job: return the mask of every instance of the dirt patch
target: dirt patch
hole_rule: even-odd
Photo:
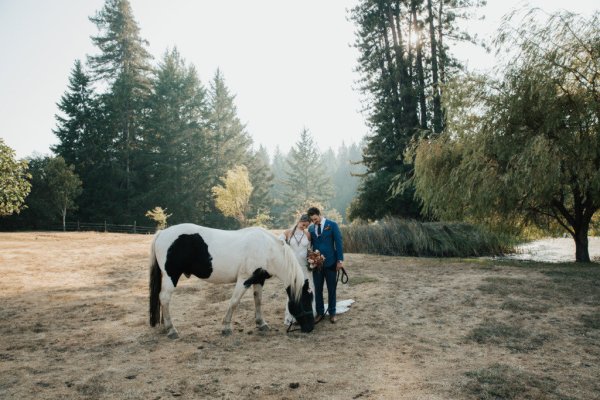
[[[552,265],[488,260],[422,259],[349,254],[346,260],[351,283],[338,287],[338,299],[354,299],[357,303],[333,325],[323,321],[312,334],[286,333],[283,324],[285,293],[280,281],[270,280],[265,287],[263,312],[272,329],[264,334],[254,327],[253,298],[247,293],[234,317],[234,335],[222,338],[220,330],[232,287],[211,285],[196,279],[183,279],[174,296],[171,310],[182,339],[171,341],[160,330],[148,327],[148,284],[147,253],[152,236],[93,233],[0,233],[0,398],[76,399],[80,398],[161,399],[179,398],[344,399],[552,398],[594,399],[600,391],[600,332],[598,321],[600,270],[597,266]]]

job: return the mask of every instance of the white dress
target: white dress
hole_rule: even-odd
[[[310,244],[306,232],[296,230],[290,239],[289,244],[293,251],[299,263],[302,267],[305,279],[308,279],[309,283],[309,290],[314,294],[314,285],[312,272],[308,270],[308,261],[307,263],[308,248]],[[285,320],[285,324],[289,325],[291,323],[295,322],[294,318],[290,313],[286,302]],[[312,306],[314,315],[316,315],[316,308],[314,298],[313,299]],[[285,236],[283,233],[280,237],[281,240],[285,240]]]
[[[314,295],[314,284],[312,271],[309,272],[307,258],[308,250],[310,243],[305,232],[296,230],[290,239],[289,244],[298,260],[298,261],[301,266],[305,277],[309,282],[309,289]],[[354,301],[350,299],[348,300],[336,301],[336,314],[341,314],[347,312]],[[295,319],[290,313],[286,302],[285,320],[284,321],[286,325],[288,325],[295,322]],[[313,296],[312,306],[314,315],[316,316],[316,307],[314,298]],[[285,241],[285,234],[281,234],[280,239]],[[325,310],[329,306],[325,303]]]

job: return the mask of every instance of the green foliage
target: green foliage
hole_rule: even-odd
[[[504,254],[512,250],[512,242],[510,238],[492,233],[480,227],[464,223],[418,222],[419,221],[389,218],[377,222],[368,224],[355,223],[341,227],[344,244],[344,251],[350,253],[361,253],[400,256],[466,257]]]
[[[77,208],[75,200],[81,193],[82,189],[82,183],[80,179],[74,171],[74,166],[66,164],[65,160],[62,157],[59,156],[47,159],[45,171],[45,184],[48,190],[47,194],[49,198],[49,203],[54,209],[58,213],[62,216],[63,230],[65,229],[67,211]]]
[[[167,226],[167,220],[172,214],[166,214],[167,208],[163,209],[162,207],[156,206],[152,210],[148,210],[145,215],[145,216],[149,218],[157,223],[157,230],[165,229]]]
[[[506,27],[500,32],[499,48],[516,46],[519,50],[506,66],[504,76],[499,83],[477,76],[452,84],[447,91],[448,128],[440,138],[421,140],[415,152],[415,189],[426,210],[443,219],[468,219],[495,224],[502,220],[504,224],[533,223],[543,227],[551,218],[572,235],[576,243],[576,260],[588,262],[587,236],[592,216],[600,206],[600,91],[594,83],[600,73],[600,66],[594,61],[600,59],[600,12],[587,21],[567,12],[551,15],[544,25],[538,25],[534,9],[525,18],[514,31]]]
[[[404,153],[413,141],[422,136],[434,137],[441,132],[445,122],[441,102],[442,86],[461,67],[451,55],[447,39],[473,41],[473,39],[459,29],[458,20],[472,18],[471,11],[484,3],[479,1],[463,0],[444,1],[420,0],[405,2],[386,0],[363,0],[352,11],[352,19],[357,27],[355,46],[360,53],[357,70],[361,74],[360,89],[365,98],[365,109],[370,130],[363,152],[363,162],[367,169],[365,177],[358,190],[358,198],[352,203],[349,219],[378,219],[389,215],[416,218],[427,217],[420,214],[412,183],[413,166],[404,160]],[[399,187],[407,190],[392,190]]]
[[[285,206],[286,213],[291,217],[294,210],[302,208],[307,201],[316,201],[321,203],[325,203],[332,197],[332,189],[331,178],[325,167],[324,160],[315,142],[308,130],[306,128],[301,132],[300,137],[291,150],[286,160],[284,167],[283,190],[283,199]]]
[[[16,160],[14,150],[5,144],[3,139],[0,138],[0,217],[7,216],[21,211],[25,204],[25,200],[31,189],[31,185],[29,181],[31,177],[28,171],[28,166],[27,161],[21,160]]]
[[[75,172],[73,165],[68,165],[62,157],[39,156],[28,159],[31,176],[31,192],[26,201],[27,208],[20,217],[13,221],[25,221],[32,227],[42,226],[46,224],[56,222],[57,217],[61,217],[64,230],[67,212],[78,209],[76,200],[82,191],[82,181]]]
[[[271,170],[269,156],[265,147],[261,145],[257,151],[251,152],[247,167],[250,179],[253,189],[250,201],[250,212],[259,215],[265,213],[261,210],[269,210],[273,207],[274,201],[271,191],[273,184],[274,176]]]
[[[129,219],[142,213],[144,208],[135,204],[135,194],[141,192],[146,181],[140,164],[143,152],[141,145],[145,138],[144,120],[147,102],[151,90],[150,73],[152,69],[150,63],[151,57],[145,47],[149,44],[140,35],[140,30],[135,20],[128,0],[106,0],[105,6],[90,20],[98,27],[98,35],[92,37],[92,42],[100,50],[99,54],[87,57],[94,80],[104,82],[109,89],[101,95],[102,102],[103,122],[100,131],[103,143],[108,144],[107,150],[110,173],[104,176],[109,178],[109,184],[103,188],[111,202],[110,212],[112,217],[120,220]]]
[[[148,177],[137,196],[138,202],[145,208],[157,203],[165,205],[172,213],[174,222],[197,221],[203,217],[197,206],[198,200],[209,198],[211,194],[209,184],[201,184],[209,179],[210,174],[208,142],[206,127],[208,112],[207,95],[194,67],[186,64],[177,49],[166,52],[155,73],[153,80],[153,89],[149,99],[149,114],[145,123],[146,137],[142,162],[144,175]]]

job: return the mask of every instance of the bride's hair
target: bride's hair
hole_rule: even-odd
[[[289,240],[293,237],[297,228],[299,222],[310,222],[310,218],[309,218],[308,214],[302,214],[294,225],[292,229],[290,235],[290,237],[287,241],[289,245]]]

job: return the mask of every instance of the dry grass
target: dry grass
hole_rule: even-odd
[[[266,284],[264,313],[273,330],[263,334],[254,329],[252,296],[246,294],[234,319],[234,335],[222,338],[219,333],[232,286],[213,286],[196,279],[182,280],[173,300],[174,319],[183,338],[171,342],[157,329],[151,329],[147,322],[147,252],[151,236],[90,233],[0,233],[0,398],[79,399],[259,398],[264,399],[361,398],[420,399],[592,399],[600,393],[600,336],[598,306],[600,302],[600,268],[595,265],[585,266],[506,263],[485,261],[388,257],[349,254],[346,260],[351,284],[339,287],[338,299],[354,298],[356,302],[349,313],[340,316],[338,324],[320,323],[312,334],[286,333],[282,323],[285,299],[282,283],[273,279]]]

